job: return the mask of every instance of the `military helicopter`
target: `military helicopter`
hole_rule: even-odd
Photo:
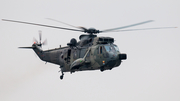
[[[52,28],[68,30],[73,31],[77,31],[86,33],[88,34],[83,34],[79,36],[80,41],[78,43],[76,39],[72,38],[68,44],[67,42],[67,46],[63,47],[61,47],[49,50],[42,50],[42,45],[46,45],[46,41],[42,42],[41,41],[41,33],[39,33],[39,42],[35,39],[34,38],[34,43],[29,47],[18,47],[20,48],[33,49],[40,59],[43,61],[55,64],[60,66],[60,70],[62,74],[60,75],[60,79],[62,80],[64,76],[64,72],[68,72],[73,73],[78,71],[95,70],[99,70],[102,72],[105,70],[110,70],[113,68],[117,67],[121,64],[122,60],[126,60],[127,59],[127,55],[123,53],[120,53],[118,46],[114,44],[114,38],[110,37],[97,37],[96,33],[97,34],[107,32],[131,31],[136,30],[161,29],[163,28],[152,28],[140,29],[120,30],[127,28],[148,23],[153,21],[154,20],[150,20],[130,25],[126,26],[109,29],[103,30],[98,30],[94,28],[90,28],[88,29],[84,27],[78,27],[59,21],[58,22],[68,25],[72,27],[73,27],[77,28],[75,29],[60,27],[46,25],[34,23],[25,22],[12,20],[3,19],[1,20],[6,21],[20,23],[34,25],[48,27]],[[165,28],[175,28],[173,27],[162,27]]]

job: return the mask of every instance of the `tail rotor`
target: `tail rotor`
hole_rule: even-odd
[[[46,39],[42,42],[41,43],[42,37],[42,33],[43,32],[39,31],[39,43],[36,38],[33,38],[34,45],[35,44],[36,44],[41,47],[43,46],[41,45],[47,45],[47,39]]]

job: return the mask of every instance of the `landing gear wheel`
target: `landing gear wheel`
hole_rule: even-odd
[[[104,67],[101,67],[100,70],[102,73],[104,71]]]
[[[63,75],[61,75],[60,77],[61,81],[63,79]]]
[[[62,80],[64,75],[63,70],[64,69],[60,67],[61,70],[60,70],[62,74],[60,77],[61,81]]]

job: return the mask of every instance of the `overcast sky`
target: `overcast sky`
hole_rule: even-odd
[[[180,101],[180,28],[155,30],[120,32],[116,32],[100,34],[97,36],[109,36],[115,38],[115,43],[119,48],[122,53],[126,53],[129,57],[119,67],[102,72],[98,71],[91,71],[77,72],[73,74],[65,73],[64,79],[60,80],[59,66],[41,61],[32,50],[21,50],[17,48],[20,46],[32,46],[34,36],[38,40],[38,31],[41,29],[43,40],[47,38],[48,42],[48,45],[43,47],[44,50],[60,47],[59,45],[64,46],[69,42],[71,38],[75,38],[79,41],[79,35],[84,34],[82,33],[42,27],[1,21],[0,22],[0,100],[3,101],[66,101],[133,101]],[[98,0],[25,0],[0,0],[0,19],[8,19],[24,21],[51,25],[65,27],[69,27],[69,26],[46,19],[46,18],[50,18],[58,20],[77,26],[83,26],[87,28],[93,27],[100,30],[124,26],[149,20],[154,20],[154,22],[130,28],[129,29],[162,27],[180,27],[180,0]]]

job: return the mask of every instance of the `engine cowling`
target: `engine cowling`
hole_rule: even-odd
[[[72,46],[76,46],[77,44],[77,40],[74,38],[73,38],[69,41],[71,42],[66,45]]]

